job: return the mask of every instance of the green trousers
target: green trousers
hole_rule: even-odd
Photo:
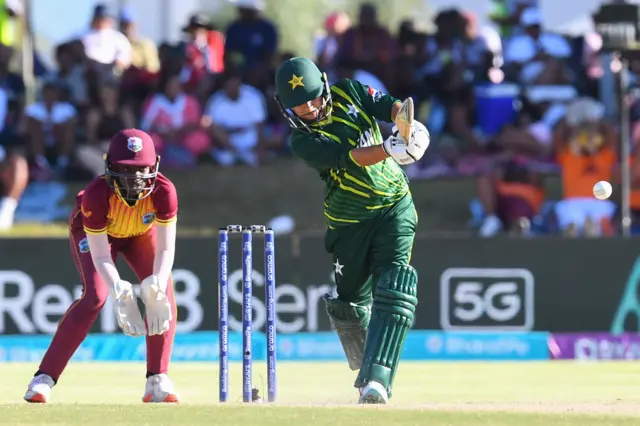
[[[410,192],[394,205],[380,212],[377,217],[342,228],[329,229],[325,236],[325,249],[332,254],[335,279],[337,287],[338,299],[347,302],[355,303],[360,305],[370,303],[372,299],[373,284],[381,274],[391,265],[407,265],[410,260],[418,218]]]

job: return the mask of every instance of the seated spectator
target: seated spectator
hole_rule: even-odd
[[[12,227],[14,219],[14,214],[20,199],[28,183],[28,168],[27,163],[23,155],[18,152],[17,146],[21,143],[14,131],[7,131],[5,124],[7,118],[9,103],[9,99],[6,92],[0,88],[0,203],[0,231],[6,231]]]
[[[89,69],[94,76],[95,81],[94,83],[97,87],[104,81],[109,81],[115,77],[120,77],[125,70],[131,65],[131,45],[127,37],[114,28],[115,22],[112,16],[106,6],[102,4],[95,5],[90,30],[81,36],[87,59],[89,60]],[[97,90],[94,95],[97,97]]]
[[[544,192],[540,175],[534,173],[527,168],[522,158],[513,156],[491,174],[479,177],[477,183],[478,197],[486,216],[478,234],[483,237],[492,237],[502,230],[520,235],[524,234],[529,230],[532,218],[537,215],[544,200]]]
[[[226,31],[225,46],[225,63],[230,63],[244,71],[255,69],[261,69],[266,72],[275,58],[278,46],[278,34],[275,25],[269,20],[261,15],[264,5],[264,0],[238,0],[234,2],[238,9],[238,18],[230,24]]]
[[[505,39],[521,34],[523,31],[520,25],[522,12],[530,7],[539,7],[539,0],[492,0],[493,4],[493,10],[489,17],[498,27],[501,36]]]
[[[188,24],[182,30],[189,36],[189,41],[185,47],[186,62],[182,71],[181,79],[186,91],[194,93],[200,89],[201,85],[207,76],[220,73],[224,71],[224,38],[221,33],[215,30],[208,17],[202,14],[196,14],[191,17]]]
[[[595,183],[602,180],[611,181],[613,168],[616,162],[615,132],[609,124],[602,120],[604,113],[604,107],[596,101],[586,98],[580,98],[567,107],[566,117],[558,124],[554,134],[557,160],[562,169],[563,199],[557,203],[555,211],[560,229],[568,236],[597,236],[611,232],[611,219],[615,212],[615,204],[610,200],[599,200],[593,197],[592,188]]]
[[[70,103],[60,101],[60,89],[54,82],[46,82],[41,89],[42,100],[30,105],[26,109],[26,140],[28,157],[34,161],[34,178],[38,180],[50,178],[55,166],[55,171],[58,176],[66,176],[67,169],[70,165],[75,146],[76,124],[76,111]]]
[[[514,36],[508,43],[504,55],[507,77],[512,81],[516,81],[523,84],[550,85],[568,82],[568,69],[565,63],[571,54],[571,47],[568,42],[563,36],[545,31],[542,27],[542,18],[539,10],[535,8],[528,8],[521,14],[521,23],[524,29],[522,34]]]
[[[131,66],[127,68],[122,77],[122,85],[128,95],[137,103],[141,103],[152,91],[152,85],[156,83],[157,74],[160,70],[160,63],[158,51],[155,43],[150,39],[139,36],[137,32],[137,26],[130,11],[124,8],[120,14],[120,30],[126,37],[131,45]]]
[[[135,127],[136,123],[135,117],[132,111],[128,106],[121,103],[120,96],[120,88],[116,82],[111,82],[102,86],[100,92],[100,103],[89,110],[86,119],[86,143],[78,147],[77,154],[78,161],[95,176],[102,174],[104,170],[104,162],[103,155],[108,149],[110,139],[120,130]]]
[[[363,3],[360,8],[358,24],[350,28],[344,33],[338,56],[353,61],[357,69],[361,69],[375,75],[384,82],[385,86],[390,90],[394,90],[393,68],[392,66],[394,41],[389,31],[377,21],[377,8],[372,3]]]
[[[564,116],[566,109],[565,104],[576,97],[577,93],[572,86],[539,86],[528,89],[523,95],[520,102],[521,106],[515,125],[506,125],[492,140],[493,147],[501,151],[506,151],[545,161],[552,161],[554,152],[553,137],[553,131],[556,125]]]
[[[327,17],[324,23],[324,28],[325,34],[317,40],[315,49],[316,63],[318,67],[329,74],[332,72],[343,34],[351,25],[349,17],[345,12],[340,11],[332,13]]]
[[[215,93],[211,98],[206,107],[203,123],[210,127],[214,142],[213,158],[221,165],[228,166],[241,162],[253,166],[257,165],[264,159],[266,153],[263,142],[263,128],[266,118],[266,104],[263,94],[256,89],[243,83],[239,71],[228,69],[223,77],[223,88]]]
[[[474,104],[473,83],[482,79],[490,65],[491,54],[482,38],[469,33],[469,22],[456,8],[440,12],[436,18],[437,32],[433,35],[426,38],[424,46],[419,54],[419,70],[417,74],[421,82],[420,98],[431,102],[431,120],[440,121],[437,125],[428,124],[435,134],[446,133],[446,138],[436,142],[436,146],[450,152],[445,154],[451,166],[456,167],[457,156],[450,153],[455,152],[466,153],[478,146],[478,142],[473,130],[472,113]],[[442,117],[438,120],[433,120],[437,113]]]
[[[8,100],[7,112],[3,123],[5,131],[17,132],[19,125],[22,124],[25,104],[25,85],[21,75],[15,73],[10,70],[10,65],[14,53],[13,49],[5,45],[0,44],[0,89],[2,89]]]
[[[154,141],[158,152],[166,157],[163,161],[171,162],[173,158],[166,154],[170,152],[177,158],[185,158],[185,165],[191,164],[202,155],[209,152],[211,145],[211,141],[206,131],[202,129],[200,125],[202,114],[201,108],[196,98],[182,91],[179,74],[170,74],[162,76],[159,91],[149,99],[143,109],[143,117],[140,125],[141,129],[149,133]]]
[[[51,73],[46,79],[53,82],[60,87],[65,89],[69,97],[68,102],[72,103],[77,109],[83,110],[89,107],[89,99],[87,85],[85,76],[86,70],[82,64],[75,62],[73,54],[70,44],[64,43],[56,47],[56,54],[57,70]]]

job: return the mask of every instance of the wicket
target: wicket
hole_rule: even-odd
[[[252,369],[252,273],[253,265],[252,254],[254,234],[264,234],[265,302],[267,310],[266,333],[267,357],[267,376],[268,402],[275,402],[276,396],[276,323],[275,300],[275,240],[273,230],[262,225],[253,225],[245,227],[238,225],[229,225],[220,229],[218,234],[219,308],[219,402],[227,402],[229,395],[228,310],[228,260],[229,234],[242,234],[242,280],[243,286],[242,331],[243,363],[242,367],[243,385],[243,402],[253,402]]]

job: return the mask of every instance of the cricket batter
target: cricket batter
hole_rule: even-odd
[[[326,295],[327,312],[339,336],[351,369],[360,371],[354,385],[360,392],[360,403],[386,403],[390,396],[405,338],[412,324],[417,303],[417,272],[409,263],[417,222],[417,214],[409,190],[407,177],[398,164],[409,164],[420,159],[429,144],[429,133],[423,125],[413,120],[413,104],[410,98],[403,102],[353,80],[345,79],[329,87],[327,78],[310,59],[298,57],[282,63],[276,74],[276,100],[294,132],[292,140],[293,153],[319,172],[321,178],[325,183],[324,212],[328,226],[325,237],[325,249],[332,254],[338,298]],[[394,135],[383,141],[377,121],[395,122]]]
[[[63,317],[48,349],[24,397],[27,402],[48,403],[51,391],[74,353],[85,338],[105,303],[110,292],[114,300],[117,320],[124,333],[131,336],[146,336],[147,368],[144,402],[178,402],[178,396],[167,374],[175,332],[177,314],[171,272],[174,260],[178,203],[175,187],[168,179],[158,172],[159,160],[151,137],[141,130],[127,129],[117,133],[111,140],[105,160],[105,174],[94,179],[77,197],[77,206],[70,216],[70,250],[83,284],[83,295],[72,304]],[[145,307],[145,320],[143,320],[132,285],[120,277],[115,265],[118,254],[121,254],[141,281],[140,295]]]

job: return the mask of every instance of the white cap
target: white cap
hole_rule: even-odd
[[[521,16],[520,20],[520,24],[525,27],[529,26],[538,25],[542,24],[542,17],[539,9],[531,7],[524,10]]]

